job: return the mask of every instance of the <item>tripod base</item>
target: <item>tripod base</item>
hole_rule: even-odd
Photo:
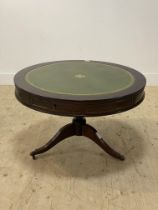
[[[124,160],[125,158],[125,157],[116,151],[111,148],[103,139],[98,133],[96,129],[86,123],[86,121],[84,117],[75,117],[72,122],[72,123],[66,125],[59,130],[53,138],[48,141],[45,145],[31,152],[30,154],[34,160],[37,154],[39,154],[43,153],[47,151],[63,140],[67,138],[75,135],[78,136],[83,136],[87,137],[93,141],[98,145],[106,152],[113,157],[118,159],[120,160]]]

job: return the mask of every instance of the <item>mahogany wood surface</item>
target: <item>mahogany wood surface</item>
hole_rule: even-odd
[[[35,65],[24,69],[20,71],[16,74],[14,78],[15,88],[15,95],[19,102],[28,107],[35,110],[51,114],[66,116],[73,116],[74,118],[72,123],[70,123],[59,130],[55,136],[43,146],[35,150],[30,154],[34,160],[36,155],[47,151],[66,138],[70,137],[75,135],[88,137],[90,139],[98,145],[106,152],[113,157],[121,160],[125,160],[124,156],[112,149],[103,139],[98,133],[96,129],[86,123],[85,117],[106,115],[113,114],[129,110],[140,104],[143,100],[145,95],[144,89],[146,84],[146,79],[142,74],[135,70],[128,67],[117,64],[105,62],[93,61],[94,62],[120,67],[132,74],[134,78],[134,82],[131,86],[124,90],[109,94],[94,95],[89,96],[73,95],[56,94],[44,91],[30,85],[25,79],[25,75],[32,70],[37,67],[41,67],[55,62],[44,63]],[[68,61],[61,61],[64,62],[70,62]]]
[[[145,95],[144,90],[146,83],[146,79],[142,74],[135,70],[118,64],[114,64],[105,62],[98,62],[100,63],[118,66],[130,72],[134,76],[135,80],[134,84],[130,87],[122,91],[110,94],[89,96],[77,96],[79,95],[74,96],[60,95],[55,94],[44,91],[32,86],[28,83],[27,83],[25,79],[25,75],[36,67],[38,66],[42,66],[55,62],[51,62],[45,63],[35,65],[24,69],[20,71],[16,74],[14,78],[15,88],[15,94],[17,99],[23,104],[28,107],[38,111],[57,115],[70,116],[99,116],[113,114],[125,111],[130,109],[136,106],[143,101]],[[67,62],[66,60],[62,62]]]

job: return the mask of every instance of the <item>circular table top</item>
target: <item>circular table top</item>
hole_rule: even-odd
[[[51,112],[47,110],[51,108],[49,106],[47,103],[48,101],[54,104],[56,111],[57,109],[57,102],[61,104],[63,103],[71,105],[76,103],[76,108],[80,108],[80,112],[82,112],[81,107],[85,104],[94,104],[105,101],[104,103],[110,100],[116,101],[119,98],[129,98],[129,96],[138,95],[139,92],[143,92],[146,82],[145,78],[142,74],[135,70],[121,65],[111,63],[94,61],[89,61],[74,60],[70,61],[60,61],[38,64],[24,69],[18,72],[15,76],[14,81],[15,81],[16,93],[17,98],[23,103],[28,106],[35,106],[30,108],[38,109],[41,104],[40,100],[37,103],[37,98],[40,99],[45,100],[44,104],[46,110],[39,110],[50,113]],[[66,115],[70,115],[72,113],[62,114],[58,109],[59,113],[55,113],[52,111],[51,113],[58,114]],[[36,104],[31,102],[36,99]],[[86,115],[85,110],[83,115]],[[72,115],[76,115],[74,110],[74,113]],[[27,103],[25,102],[27,98]],[[30,97],[30,102],[28,99]],[[99,116],[99,110],[98,113]]]
[[[75,62],[72,61],[68,62],[60,62],[48,64],[40,67],[37,67],[30,71],[26,74],[25,79],[30,85],[44,91],[57,94],[62,94],[67,97],[70,95],[87,96],[91,96],[107,94],[118,92],[126,89],[131,86],[134,82],[134,76],[129,72],[120,67],[107,64],[98,63],[94,62],[83,62],[77,61]]]

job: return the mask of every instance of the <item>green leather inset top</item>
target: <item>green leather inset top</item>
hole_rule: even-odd
[[[47,92],[59,94],[78,95],[97,95],[113,93],[121,91],[126,89],[131,86],[134,82],[134,78],[131,73],[124,69],[120,67],[108,64],[90,61],[62,61],[60,62],[56,62],[39,67],[36,67],[32,70],[26,74],[25,79],[29,84],[39,89],[43,90]]]

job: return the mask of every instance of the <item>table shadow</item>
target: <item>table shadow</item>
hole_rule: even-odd
[[[35,124],[31,124],[28,128],[21,131],[14,136],[14,142],[12,151],[15,159],[21,164],[25,167],[37,174],[40,173],[44,173],[51,176],[68,177],[76,177],[86,179],[92,177],[106,176],[114,173],[118,173],[119,171],[126,170],[133,165],[135,161],[141,161],[146,149],[145,146],[142,134],[139,131],[139,127],[133,126],[132,127],[133,121],[128,118],[128,123],[124,120],[119,119],[117,120],[113,118],[108,119],[98,117],[94,120],[88,119],[88,123],[95,127],[100,133],[104,139],[107,139],[107,142],[114,148],[121,153],[125,155],[126,159],[125,161],[117,160],[107,154],[93,142],[87,138],[83,137],[74,136],[70,138],[66,139],[47,152],[39,155],[37,160],[32,160],[31,156],[29,156],[29,153],[36,148],[44,144],[56,133],[59,128],[69,121],[53,119],[49,118]],[[142,119],[137,118],[137,123],[141,122]]]

